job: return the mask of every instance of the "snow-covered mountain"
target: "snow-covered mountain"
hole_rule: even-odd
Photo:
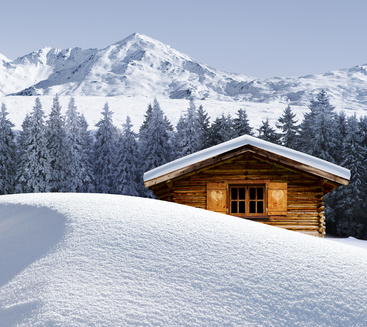
[[[236,77],[239,82],[249,82],[250,78],[220,72],[203,64],[199,64],[189,57],[156,40],[140,34],[132,34],[127,38],[104,49],[91,49],[85,50],[77,48],[62,50],[46,48],[17,59],[12,62],[4,58],[2,62],[0,88],[2,95],[53,95],[57,93],[61,95],[114,96],[120,95],[135,96],[163,96],[171,98],[186,98],[191,95],[202,98],[224,96],[228,96],[225,90],[232,77]]]
[[[62,50],[50,48],[45,48],[11,61],[0,54],[0,95],[53,95],[57,93],[66,96],[126,96],[131,97],[142,96],[150,98],[159,97],[175,99],[183,99],[193,96],[197,99],[203,99],[258,102],[266,103],[277,102],[290,103],[294,105],[304,106],[308,104],[310,99],[322,89],[326,89],[335,105],[350,109],[360,109],[367,104],[367,65],[357,66],[350,69],[338,70],[318,75],[311,75],[293,78],[278,77],[261,80],[238,74],[224,72],[210,67],[195,60],[163,43],[141,34],[135,33],[121,41],[102,49],[89,49],[73,48]]]

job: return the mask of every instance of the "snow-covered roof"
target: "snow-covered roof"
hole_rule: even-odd
[[[306,166],[313,167],[317,169],[336,176],[346,180],[350,180],[350,171],[347,169],[316,157],[283,146],[277,145],[248,135],[244,135],[239,137],[183,157],[153,169],[144,173],[144,182],[148,181],[176,171],[182,168],[187,167],[220,155],[233,150],[249,145],[277,155],[294,161]]]

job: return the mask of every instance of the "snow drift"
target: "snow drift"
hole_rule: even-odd
[[[0,320],[3,325],[36,326],[52,325],[65,326],[161,325],[214,326],[252,325],[263,326],[363,326],[367,320],[366,302],[367,286],[367,254],[365,250],[233,217],[171,203],[116,195],[84,194],[27,194],[0,197]]]

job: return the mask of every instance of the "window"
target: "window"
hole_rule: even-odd
[[[246,184],[239,180],[237,181],[232,181],[232,186],[229,181],[212,183],[207,183],[207,189],[206,208],[212,211],[234,215],[241,217],[247,217],[260,218],[271,216],[287,216],[287,183],[276,183],[269,181],[250,181]]]
[[[265,186],[259,185],[236,185],[230,186],[229,199],[230,203],[229,208],[230,214],[242,216],[261,215],[265,215],[266,208],[265,201]]]

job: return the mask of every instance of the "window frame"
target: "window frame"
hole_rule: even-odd
[[[269,181],[260,180],[252,181],[245,181],[247,182],[241,181],[228,181],[227,194],[227,212],[229,215],[244,218],[268,218],[268,197],[267,193]],[[249,195],[251,187],[263,188],[263,213],[249,213],[250,203],[250,199]],[[232,196],[231,191],[232,193],[232,188],[245,188],[245,213],[232,213]]]

